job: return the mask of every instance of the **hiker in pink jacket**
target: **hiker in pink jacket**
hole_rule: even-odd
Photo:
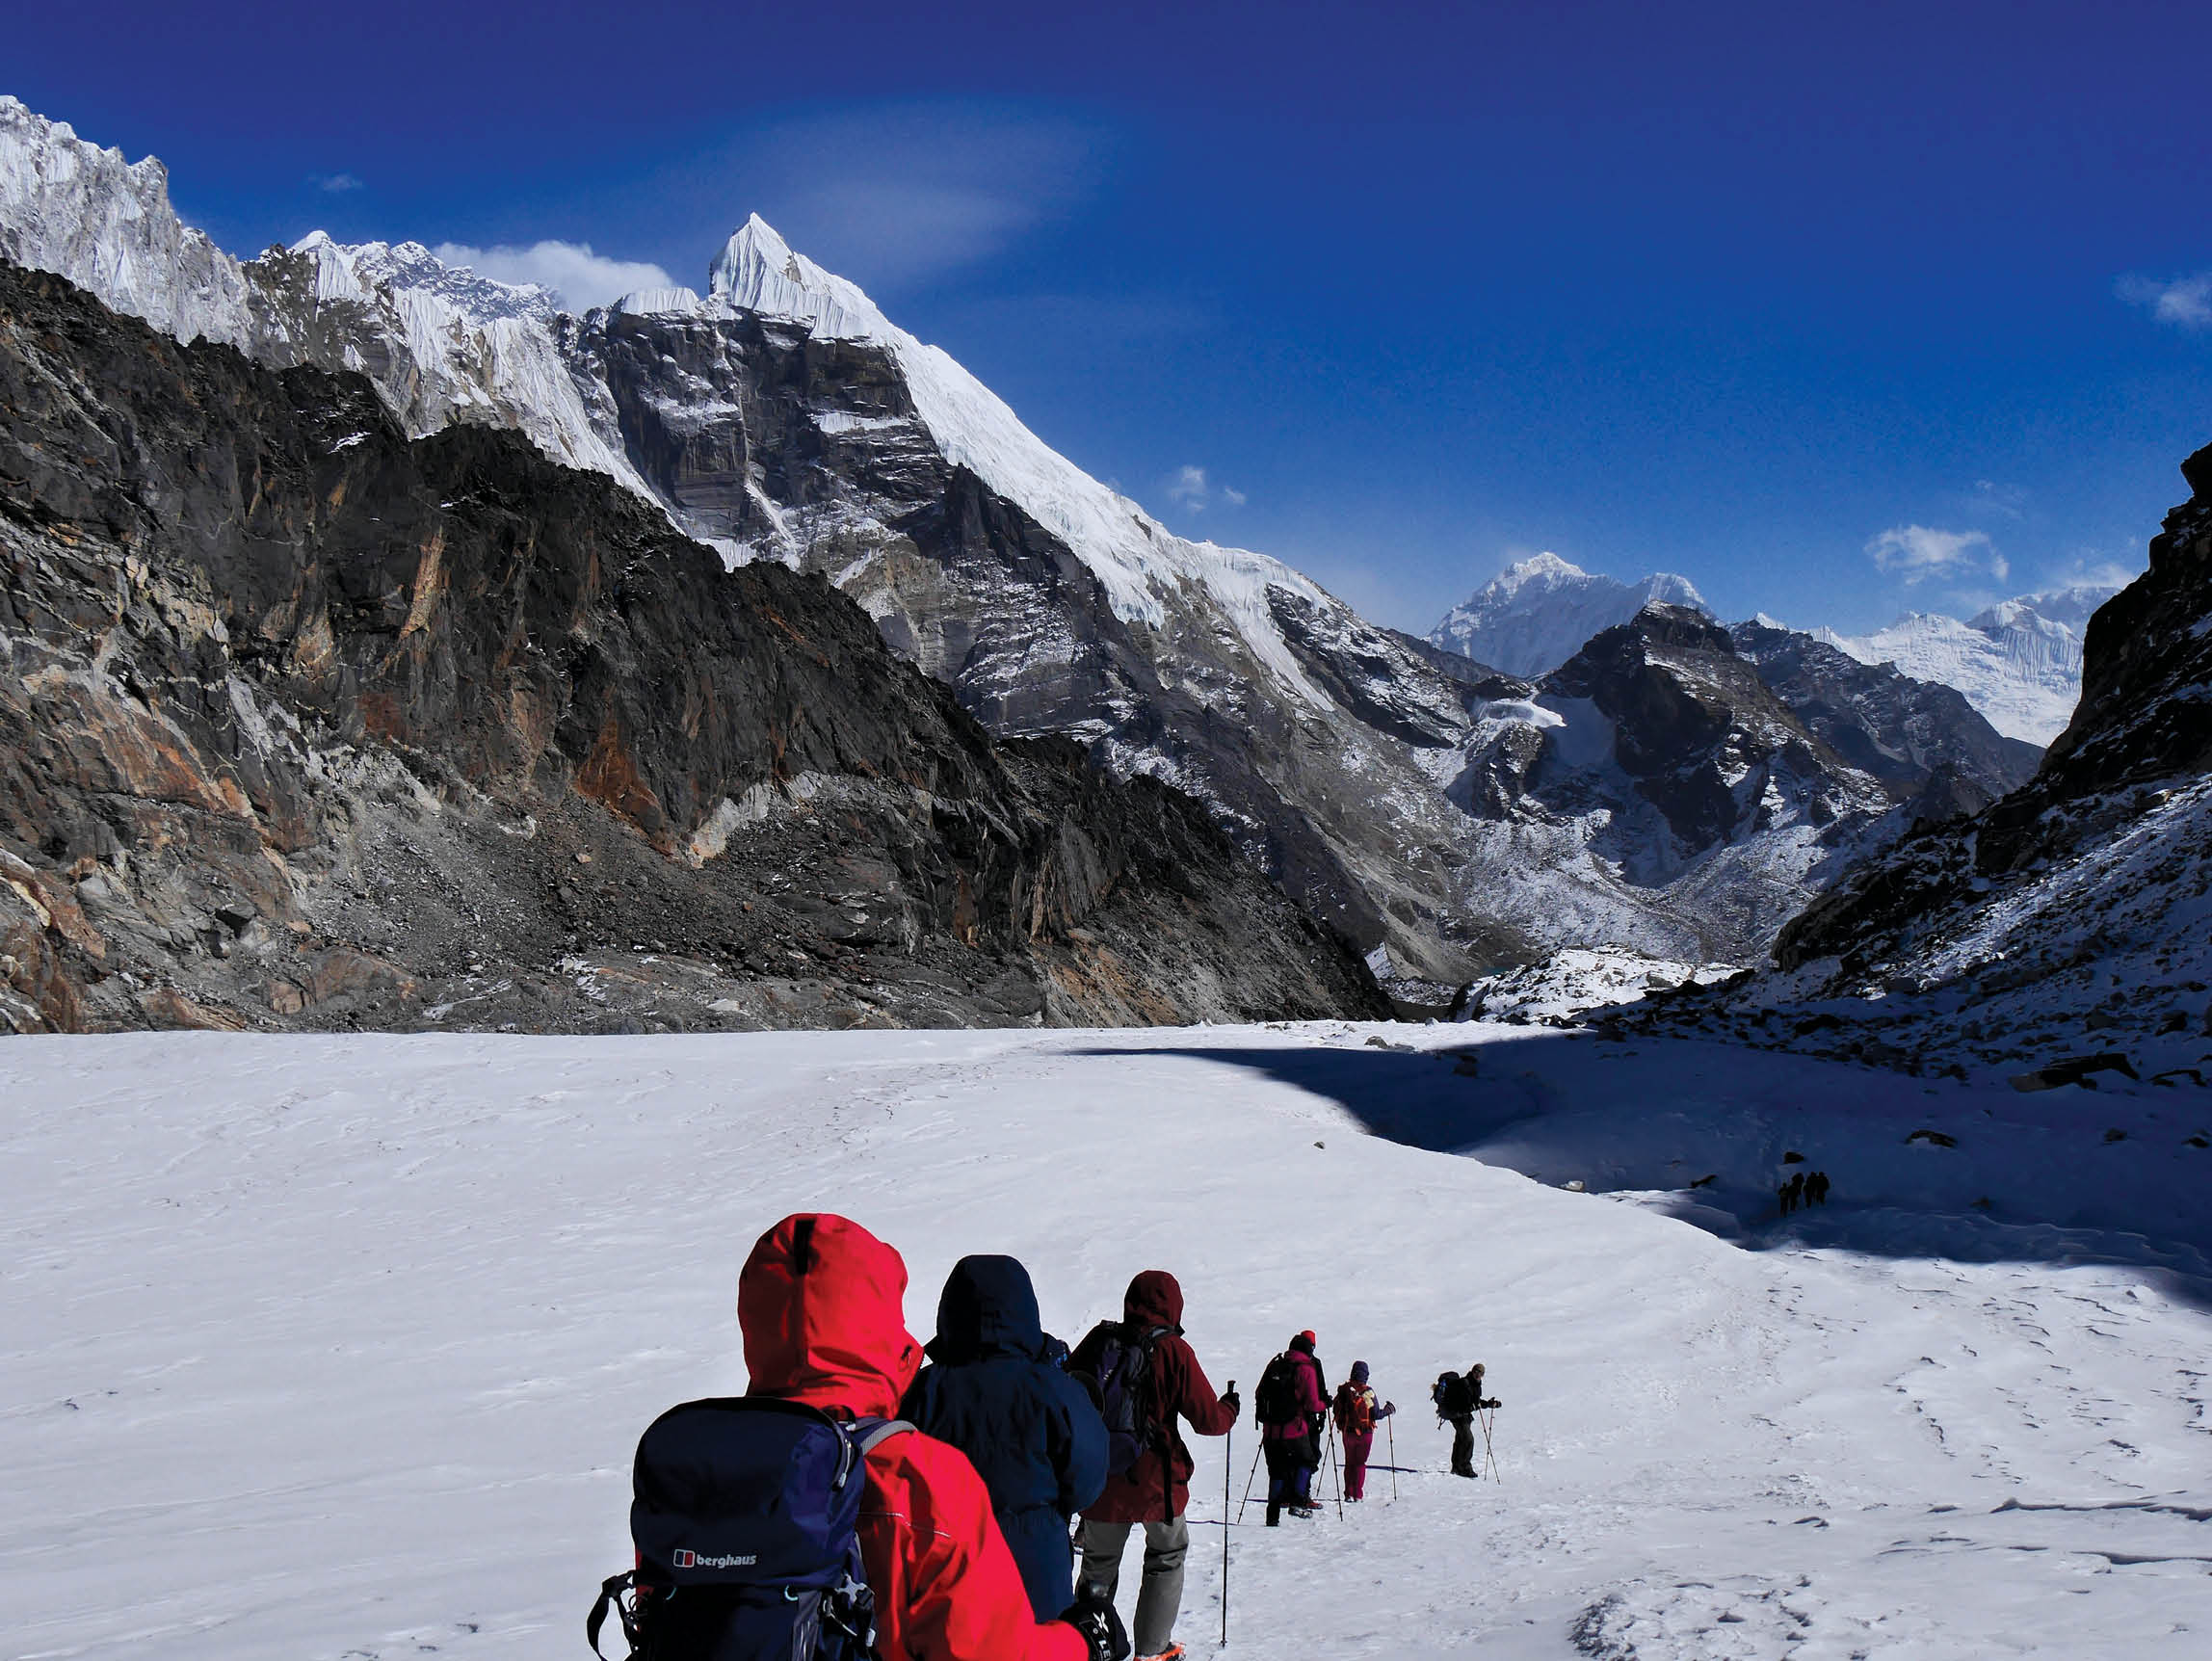
[[[1310,1518],[1316,1512],[1310,1496],[1311,1478],[1320,1461],[1320,1437],[1326,1426],[1330,1396],[1320,1364],[1314,1354],[1315,1334],[1308,1330],[1292,1338],[1286,1350],[1270,1362],[1253,1396],[1270,1475],[1267,1526],[1278,1526],[1283,1510],[1298,1517]]]

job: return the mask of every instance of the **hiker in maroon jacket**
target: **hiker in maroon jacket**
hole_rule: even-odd
[[[1316,1511],[1310,1496],[1310,1482],[1321,1459],[1321,1437],[1330,1398],[1315,1353],[1315,1334],[1308,1330],[1294,1336],[1285,1352],[1270,1363],[1266,1379],[1280,1376],[1280,1401],[1263,1406],[1255,1389],[1255,1407],[1261,1414],[1263,1440],[1270,1479],[1266,1525],[1278,1527],[1281,1512],[1286,1509],[1295,1516],[1311,1518]]]
[[[1182,1591],[1189,1536],[1185,1516],[1194,1460],[1176,1426],[1178,1415],[1199,1436],[1224,1436],[1233,1427],[1241,1407],[1234,1392],[1218,1396],[1182,1332],[1183,1295],[1172,1274],[1153,1269],[1136,1276],[1126,1290],[1122,1322],[1100,1324],[1079,1344],[1068,1360],[1068,1371],[1098,1380],[1101,1356],[1110,1340],[1150,1344],[1149,1398],[1157,1417],[1154,1437],[1126,1469],[1111,1472],[1097,1500],[1084,1511],[1079,1595],[1115,1596],[1122,1555],[1132,1527],[1142,1523],[1145,1535],[1143,1579],[1131,1632],[1139,1661],[1175,1661],[1185,1653],[1172,1639]]]

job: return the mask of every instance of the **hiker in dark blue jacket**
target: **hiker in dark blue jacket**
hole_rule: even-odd
[[[1031,1279],[1019,1261],[1003,1255],[970,1255],[956,1264],[940,1298],[935,1337],[925,1348],[930,1360],[909,1389],[901,1414],[928,1434],[963,1450],[982,1478],[1039,1620],[1054,1620],[1073,1602],[1068,1518],[1098,1496],[1107,1476],[1107,1436],[1096,1407],[1081,1383],[1052,1363]]]

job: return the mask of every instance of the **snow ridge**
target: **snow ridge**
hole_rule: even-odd
[[[1274,586],[1314,604],[1341,611],[1341,603],[1282,562],[1247,550],[1187,540],[1168,531],[1132,500],[1109,488],[1044,443],[993,393],[949,355],[893,325],[858,286],[796,252],[756,214],[733,235],[711,268],[709,307],[792,318],[805,322],[816,337],[868,341],[889,348],[905,373],[920,418],[946,459],[971,471],[1063,540],[1102,582],[1118,618],[1157,630],[1168,625],[1170,603],[1186,585],[1200,588],[1225,612],[1256,657],[1306,701],[1327,709],[1330,701],[1304,675],[1271,614],[1266,592]]]
[[[2078,585],[2001,601],[1964,621],[1942,614],[1909,613],[1872,634],[1853,638],[1824,627],[1811,631],[1814,637],[1867,664],[1889,663],[1909,676],[1954,686],[2004,735],[2046,747],[2067,725],[2080,694],[2084,628],[2091,614],[2120,590],[2118,585]]]
[[[251,336],[247,281],[239,263],[201,232],[184,225],[169,202],[167,168],[152,156],[130,165],[119,150],[81,141],[67,123],[47,121],[12,96],[0,96],[0,254],[26,268],[54,272],[96,296],[117,311],[134,315],[187,343],[198,337],[247,349]]]
[[[1434,644],[1515,675],[1534,678],[1568,661],[1594,634],[1628,621],[1651,602],[1683,606],[1711,616],[1710,609],[1689,579],[1670,573],[1655,573],[1633,585],[1587,571],[1548,551],[1513,565],[1438,622],[1427,638]]]

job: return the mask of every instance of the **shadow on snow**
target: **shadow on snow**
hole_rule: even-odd
[[[2149,1271],[2178,1298],[2212,1307],[2212,1218],[2201,1199],[2212,1156],[2183,1140],[2196,1101],[2067,1092],[2024,1098],[1999,1086],[1933,1081],[1780,1053],[1664,1040],[1620,1045],[1564,1033],[1468,1042],[1444,1051],[1325,1046],[1115,1046],[1082,1053],[1175,1055],[1256,1073],[1339,1104],[1371,1134],[1424,1150],[1463,1154],[1558,1187],[1579,1179],[1591,1195],[1619,1195],[1750,1250],[1830,1249],[1882,1256],[2127,1266]],[[1793,1170],[1829,1172],[1838,1198],[1781,1217],[1775,1189]],[[1919,1134],[1933,1128],[1953,1139],[1952,1147]]]

